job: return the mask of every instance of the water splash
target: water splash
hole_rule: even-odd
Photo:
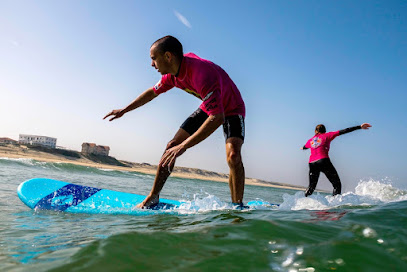
[[[390,202],[407,200],[407,191],[398,189],[394,187],[389,183],[385,183],[371,179],[367,181],[362,181],[356,186],[355,191],[356,194],[362,196],[367,196],[372,197],[384,202]]]
[[[283,196],[283,202],[280,206],[280,210],[322,210],[346,206],[367,206],[378,205],[391,202],[395,202],[407,200],[407,191],[396,188],[391,183],[376,181],[371,179],[367,181],[360,181],[356,187],[354,192],[346,192],[341,195],[332,196],[316,193],[308,197],[305,197],[303,192],[298,192],[293,195],[285,194]]]
[[[181,199],[182,203],[178,209],[182,214],[182,212],[186,213],[205,212],[216,210],[220,210],[233,209],[233,205],[229,203],[225,202],[221,200],[217,197],[208,193],[204,192],[205,193],[198,193],[193,195],[193,200],[182,200]]]

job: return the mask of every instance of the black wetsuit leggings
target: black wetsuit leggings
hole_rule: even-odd
[[[317,185],[320,174],[320,171],[324,173],[333,186],[333,194],[331,195],[336,195],[341,193],[341,184],[339,176],[335,168],[328,157],[314,162],[309,163],[309,186],[305,193],[306,197],[313,193]]]

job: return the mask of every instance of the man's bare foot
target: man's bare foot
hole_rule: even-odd
[[[159,203],[159,196],[157,195],[148,195],[143,202],[142,202],[135,207],[138,208],[142,208],[140,209],[150,208],[150,207],[155,205]]]

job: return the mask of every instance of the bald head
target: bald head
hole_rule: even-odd
[[[152,44],[151,48],[155,47],[155,49],[158,53],[163,54],[166,52],[170,52],[171,53],[178,59],[182,59],[183,55],[183,48],[181,43],[174,37],[169,35],[159,39]]]

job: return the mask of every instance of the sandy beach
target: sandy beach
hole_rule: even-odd
[[[115,165],[98,162],[80,154],[79,152],[74,151],[77,157],[63,155],[50,150],[47,152],[28,147],[24,145],[0,145],[0,158],[29,159],[46,162],[65,163],[69,163],[83,166],[124,171],[132,171],[147,174],[155,175],[157,166],[146,163],[137,163],[113,159],[121,165]],[[207,180],[219,182],[228,182],[228,174],[220,173],[194,168],[181,167],[175,166],[171,175],[175,177],[193,179]],[[245,185],[262,186],[298,190],[303,190],[305,188],[282,183],[270,182],[252,178],[245,178]]]

